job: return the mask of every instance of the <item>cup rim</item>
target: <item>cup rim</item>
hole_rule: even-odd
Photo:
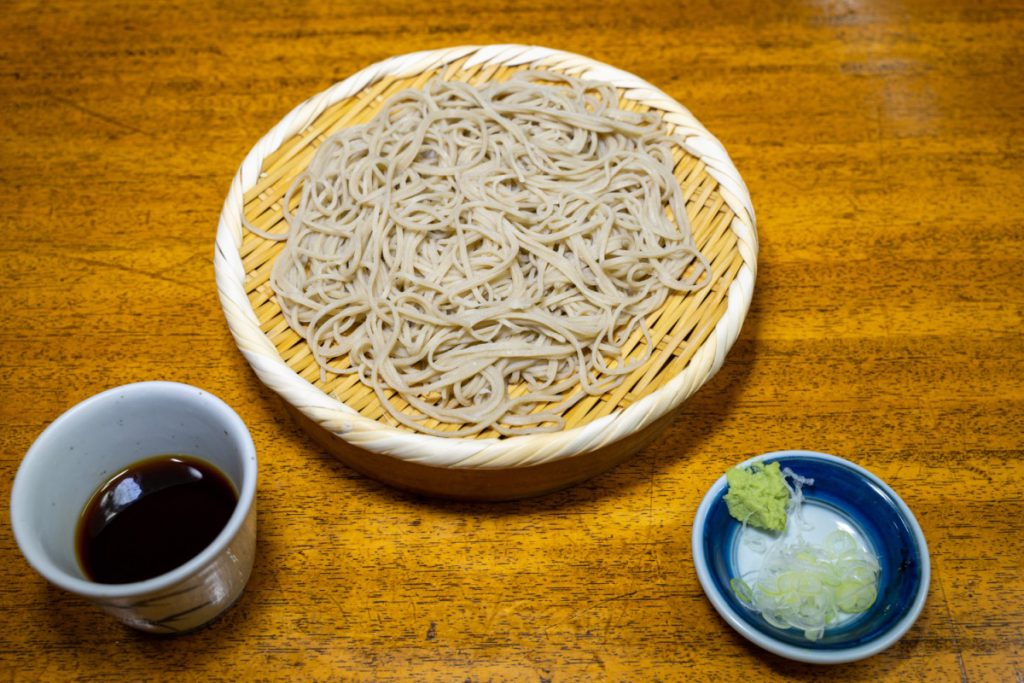
[[[254,503],[258,472],[255,446],[248,428],[233,409],[211,392],[189,384],[167,381],[142,381],[114,387],[93,395],[74,405],[59,416],[37,436],[21,461],[12,486],[10,505],[10,520],[16,542],[29,565],[56,586],[91,599],[116,599],[159,591],[176,585],[210,563],[227,548],[240,531]],[[238,493],[238,502],[226,525],[210,544],[194,557],[170,571],[142,581],[118,584],[103,584],[72,575],[56,566],[36,544],[29,541],[30,533],[25,516],[17,511],[27,505],[31,493],[27,488],[29,463],[45,447],[45,441],[75,415],[91,410],[98,404],[108,401],[116,394],[122,396],[153,391],[172,396],[194,398],[196,392],[207,405],[223,422],[232,440],[237,442],[242,456],[242,478]]]

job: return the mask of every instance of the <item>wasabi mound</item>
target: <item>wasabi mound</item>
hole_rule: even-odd
[[[726,477],[729,489],[724,498],[731,516],[742,522],[764,530],[780,532],[785,529],[790,492],[777,462],[765,465],[756,461],[747,468],[734,467],[726,472]]]

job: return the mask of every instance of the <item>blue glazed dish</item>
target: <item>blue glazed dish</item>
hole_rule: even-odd
[[[740,466],[748,466],[751,462],[777,463],[801,476],[814,479],[814,483],[803,488],[805,510],[822,525],[847,530],[876,555],[880,565],[878,596],[874,604],[865,612],[828,627],[821,639],[809,641],[800,630],[776,628],[738,599],[729,582],[742,575],[741,567],[751,554],[741,543],[741,524],[730,516],[724,498],[727,488],[724,475],[713,485],[700,505],[693,526],[693,555],[700,583],[716,610],[729,624],[750,641],[778,655],[800,661],[825,664],[850,662],[877,654],[900,639],[919,616],[927,594],[930,578],[930,562],[925,538],[911,511],[890,487],[869,471],[837,456],[807,451],[781,451],[752,458]]]

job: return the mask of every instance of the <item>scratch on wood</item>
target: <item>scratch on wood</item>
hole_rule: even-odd
[[[114,126],[145,135],[150,135],[149,132],[110,116],[92,110],[79,104],[72,100],[53,94],[47,94],[48,98],[56,102],[63,104],[79,111],[85,114]]]
[[[574,611],[566,618],[550,625],[545,629],[545,633],[549,633],[552,628],[571,622],[581,615],[587,612],[606,604],[627,599],[637,594],[638,590],[628,592],[600,600]]]
[[[949,602],[945,594],[945,587],[940,579],[937,583],[942,594],[942,602],[946,609],[947,616],[949,619],[951,627],[951,637],[956,656],[956,660],[960,671],[961,679],[962,683],[968,683],[968,678],[965,665],[963,658],[963,653],[959,641],[958,626],[954,616],[950,608]],[[938,565],[937,557],[932,564]],[[940,573],[936,572],[937,576]]]
[[[71,260],[90,265],[110,268],[167,282],[178,286],[182,286],[199,291],[205,291],[197,284],[192,282],[174,279],[156,272],[136,268],[117,263],[95,259],[74,255],[65,255],[65,259]]]

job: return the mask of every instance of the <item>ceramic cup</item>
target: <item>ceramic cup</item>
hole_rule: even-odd
[[[171,634],[193,630],[216,618],[237,600],[250,576],[255,551],[256,523],[255,501],[257,462],[253,440],[241,419],[220,399],[198,388],[172,382],[143,382],[115,388],[94,396],[68,410],[43,431],[25,455],[14,481],[11,498],[11,522],[17,543],[30,565],[54,585],[86,598],[131,627],[154,633]],[[223,530],[202,552],[177,568],[148,580],[123,584],[103,584],[86,579],[76,557],[75,536],[78,519],[93,493],[117,473],[145,458],[166,454],[190,455],[213,465],[227,476],[237,490],[239,502]]]

